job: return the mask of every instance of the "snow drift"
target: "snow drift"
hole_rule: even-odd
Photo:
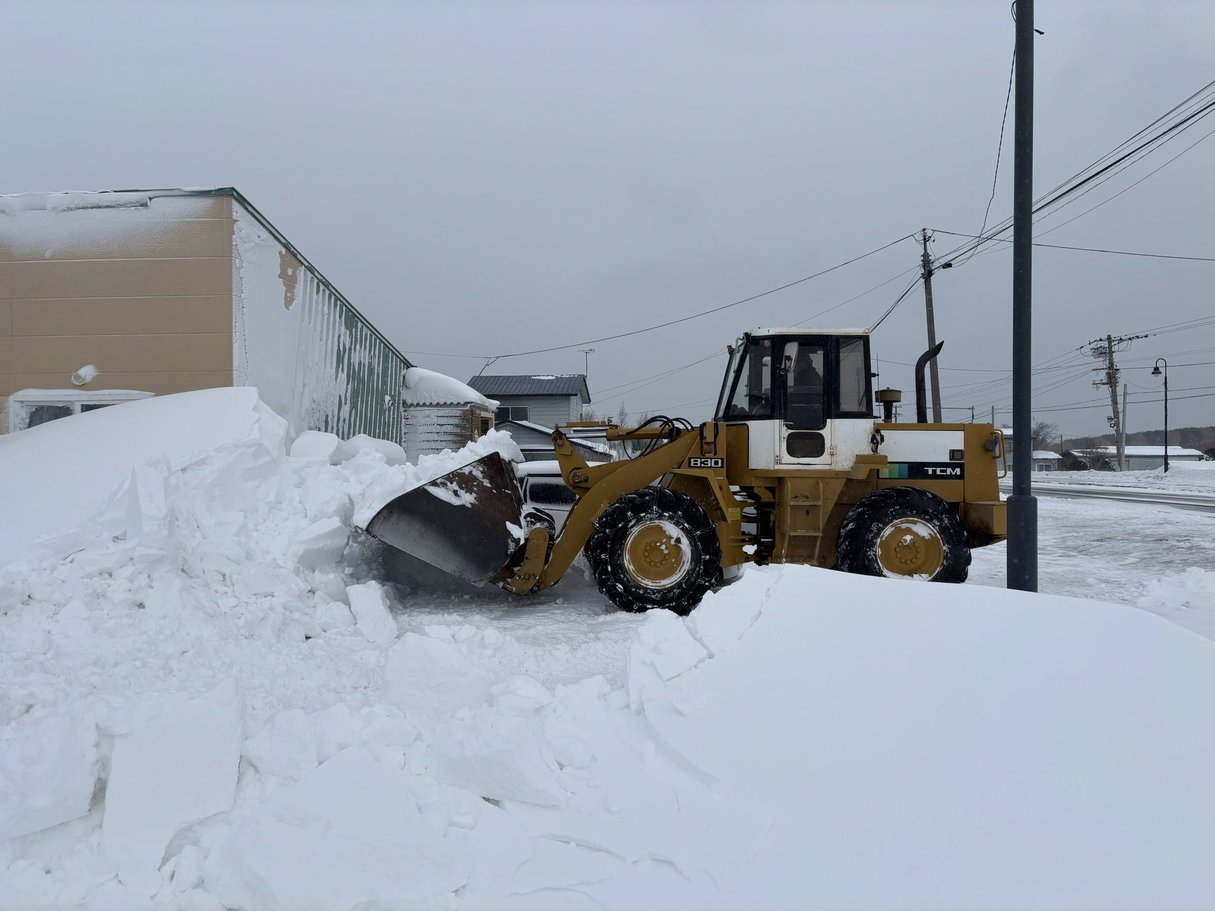
[[[1197,907],[1215,896],[1215,704],[1215,644],[1135,608],[982,588],[869,579],[798,567],[751,571],[685,619],[663,612],[633,618],[561,602],[561,586],[545,601],[434,599],[437,621],[401,611],[402,588],[385,582],[374,545],[357,531],[357,518],[398,493],[492,450],[512,452],[504,434],[408,466],[382,445],[309,435],[285,453],[281,423],[246,390],[215,390],[114,407],[0,440],[0,476],[53,459],[56,473],[31,473],[2,526],[9,557],[0,579],[0,908],[418,908]],[[548,634],[555,617],[570,624],[591,652]],[[1152,591],[1209,592],[1207,575]],[[623,639],[604,634],[608,624],[627,623]]]

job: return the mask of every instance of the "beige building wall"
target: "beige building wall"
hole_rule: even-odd
[[[82,366],[93,363],[101,372],[85,389],[128,389],[163,394],[233,384],[233,199],[226,196],[128,198],[111,200],[95,193],[104,203],[121,203],[92,208],[83,196],[55,195],[5,198],[0,206],[0,418],[9,395],[26,388],[74,389],[69,377]],[[0,433],[8,426],[0,419]]]

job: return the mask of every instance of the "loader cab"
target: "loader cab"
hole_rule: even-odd
[[[744,335],[733,349],[715,416],[718,421],[748,423],[749,463],[754,470],[798,465],[829,466],[836,452],[845,454],[850,465],[855,453],[866,450],[873,425],[869,338],[863,330],[846,330],[829,333],[792,329],[784,330],[760,330]]]

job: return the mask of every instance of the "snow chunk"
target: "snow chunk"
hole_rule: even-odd
[[[240,753],[242,718],[241,702],[235,681],[225,681],[198,700],[165,707],[157,718],[115,739],[106,791],[101,848],[124,870],[138,873],[159,868],[168,842],[182,826],[230,808],[234,799]]]
[[[388,652],[385,667],[385,699],[409,716],[415,715],[436,720],[448,718],[459,709],[476,707],[486,702],[493,682],[458,645],[414,633],[407,633]]]
[[[395,640],[398,631],[396,622],[392,615],[387,603],[383,587],[380,583],[373,581],[345,587],[350,604],[350,608],[359,629],[370,642],[379,644]]]
[[[758,619],[764,602],[773,582],[773,577],[778,578],[783,571],[782,565],[765,569],[765,574],[745,574],[734,583],[714,593],[709,593],[687,620],[687,625],[698,641],[715,657],[740,640]]]
[[[0,731],[0,841],[42,830],[81,816],[88,812],[99,768],[96,727],[94,723],[70,712],[23,718]]]
[[[291,445],[289,454],[292,458],[330,460],[342,444],[342,440],[334,434],[315,430],[306,430],[299,434]]]
[[[356,622],[349,608],[344,604],[334,601],[329,601],[318,606],[315,616],[317,626],[324,632],[347,628],[354,626]]]
[[[570,795],[558,781],[556,763],[547,749],[542,725],[539,721],[482,707],[470,715],[454,722],[431,748],[431,770],[439,781],[467,790],[484,798],[519,801],[542,806],[558,806],[566,802]]]
[[[253,815],[227,834],[210,853],[205,867],[207,887],[228,907],[258,908],[264,911],[291,911],[302,908],[351,908],[366,903],[415,903],[451,893],[468,882],[473,868],[462,839],[453,829],[444,836],[422,815],[406,774],[377,762],[364,749],[352,748],[342,752],[294,784],[277,791]]]
[[[688,671],[709,655],[707,649],[692,637],[683,618],[669,611],[651,611],[630,649],[628,663],[628,675],[630,704],[637,710],[646,691],[652,688],[660,689],[664,683]]]
[[[498,406],[498,402],[490,399],[463,383],[445,375],[419,367],[409,367],[405,373],[402,400],[405,405],[450,405],[475,404],[493,412]]]
[[[308,526],[296,535],[291,546],[295,561],[307,568],[314,569],[335,564],[341,557],[348,543],[349,531],[343,522],[337,517],[320,520]]]
[[[399,465],[406,462],[406,454],[404,449],[398,444],[394,442],[375,438],[365,434],[358,434],[341,443],[331,455],[331,460],[336,464],[347,461],[364,452],[376,452],[383,456],[389,465]]]
[[[279,712],[256,734],[244,742],[243,755],[262,772],[295,780],[316,768],[319,762],[320,734],[315,720],[303,711],[296,709]]]

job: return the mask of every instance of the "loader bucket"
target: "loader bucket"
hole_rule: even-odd
[[[496,452],[484,457],[396,497],[381,508],[367,525],[366,531],[383,542],[465,581],[481,585],[499,575],[521,543],[520,533],[508,527],[521,528],[522,497],[512,466]]]

